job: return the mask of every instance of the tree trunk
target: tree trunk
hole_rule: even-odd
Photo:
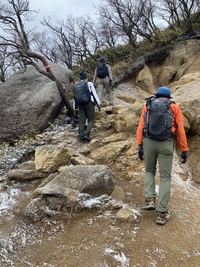
[[[73,117],[74,117],[74,111],[67,97],[66,92],[67,91],[63,90],[68,88],[64,88],[65,86],[63,83],[56,79],[56,83],[62,98],[66,107],[68,111],[70,116]]]
[[[67,88],[65,86],[54,73],[51,68],[48,64],[48,62],[45,57],[32,51],[28,50],[24,48],[24,51],[27,56],[30,57],[30,64],[33,65],[38,72],[46,76],[51,79],[51,80],[56,82],[57,86],[62,98],[67,109],[69,113],[69,116],[74,117],[74,111],[67,97],[66,90],[67,92]],[[32,61],[31,58],[35,58],[39,59],[42,63],[45,69],[45,70],[40,69],[40,68],[37,63],[34,62],[36,61]]]

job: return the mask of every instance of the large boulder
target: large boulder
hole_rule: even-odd
[[[199,116],[200,110],[200,93],[199,89],[200,83],[200,72],[192,72],[194,73],[187,74],[183,76],[180,80],[170,84],[169,87],[171,88],[172,92],[173,100],[178,104],[182,110],[183,113],[189,124],[189,130],[191,134],[196,134],[200,135],[200,120]]]
[[[95,196],[99,196],[103,194],[107,194],[110,195],[114,189],[114,180],[113,175],[111,170],[108,166],[104,165],[85,166],[79,165],[74,166],[70,166],[60,173],[54,177],[49,181],[48,179],[38,187],[35,191],[35,193],[46,195],[50,195],[68,197],[72,194],[86,193]]]
[[[6,141],[10,142],[22,135],[36,132],[40,132],[45,129],[52,120],[57,114],[59,110],[62,99],[59,91],[54,81],[36,71],[34,67],[30,66],[24,72],[20,71],[14,74],[4,83],[0,85],[0,111],[1,123],[0,142]],[[73,76],[73,72],[60,66],[55,64],[50,64],[51,67],[54,73],[58,78],[69,86],[69,78]]]
[[[146,91],[151,94],[154,94],[155,92],[155,87],[154,80],[153,76],[149,67],[145,65],[143,69],[139,72],[136,78],[136,85],[138,86],[142,89]]]

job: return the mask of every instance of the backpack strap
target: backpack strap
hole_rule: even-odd
[[[150,96],[152,97],[145,98],[146,102],[146,106],[148,110],[151,109],[151,105],[152,99],[155,99],[155,96]]]
[[[152,97],[149,97],[145,99],[146,101],[147,112],[146,113],[146,124],[144,129],[143,130],[143,135],[145,138],[148,134],[149,130],[149,122],[150,112],[152,101],[152,99],[155,99],[155,96],[150,96]]]

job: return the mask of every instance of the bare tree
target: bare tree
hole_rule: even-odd
[[[54,39],[47,31],[43,31],[43,32],[40,33],[40,32],[33,33],[34,37],[33,39],[34,49],[38,52],[45,57],[46,57],[47,60],[51,62],[57,63],[60,61],[58,61],[56,48],[54,43]]]
[[[9,0],[7,4],[1,3],[0,8],[0,26],[4,31],[4,35],[0,37],[0,46],[4,46],[11,47],[13,52],[19,55],[20,60],[25,66],[28,64],[34,66],[37,71],[42,74],[46,76],[52,80],[56,82],[58,88],[65,104],[69,112],[69,114],[73,116],[74,114],[73,108],[71,106],[66,94],[66,86],[58,78],[53,72],[48,63],[48,60],[42,55],[31,50],[31,44],[33,40],[33,36],[31,31],[26,31],[25,25],[23,20],[28,20],[30,15],[32,11],[29,8],[29,0]],[[44,69],[41,69],[39,66],[38,61],[43,63]]]
[[[186,29],[186,32],[194,31],[191,19],[191,15],[195,13],[198,9],[200,5],[199,1],[195,0],[161,0],[160,3],[160,7],[162,19],[166,21],[172,28],[177,28],[175,27],[181,28],[181,27]]]
[[[41,52],[42,53],[48,57],[50,57],[53,62],[58,62],[62,64],[63,66],[67,66],[70,69],[72,69],[74,58],[71,44],[67,34],[66,33],[63,24],[63,22],[57,22],[54,26],[53,24],[50,19],[51,18],[45,19],[45,17],[42,23],[42,24],[47,27],[48,31],[49,32],[45,31],[41,36],[37,36],[36,41],[37,39],[37,43],[36,46]],[[51,41],[49,45],[48,49],[45,49],[44,42],[42,39],[46,40],[45,43],[50,37],[48,36],[51,36]]]
[[[99,25],[94,22],[89,16],[81,17],[77,17],[75,18],[71,16],[67,16],[65,20],[57,21],[54,26],[50,20],[43,19],[43,25],[47,26],[51,33],[54,37],[54,48],[57,47],[56,57],[60,60],[66,60],[71,62],[71,64],[75,63],[80,66],[89,70],[90,66],[87,65],[87,57],[93,58],[95,53],[99,49],[104,45],[104,41],[102,39],[102,35],[100,34]]]
[[[132,1],[127,1],[124,3],[126,1],[119,0],[105,0],[103,1],[107,3],[105,4],[101,4],[97,6],[97,8],[99,16],[106,19],[106,21],[110,21],[116,28],[120,33],[127,36],[129,41],[129,43],[132,47],[136,48],[136,35],[133,31],[133,26],[134,10]]]
[[[153,38],[154,34],[158,32],[159,28],[157,25],[159,23],[155,23],[156,19],[156,15],[157,7],[155,1],[149,0],[140,0],[137,7],[138,18],[137,16],[137,22],[135,26],[136,32],[137,32],[139,36],[143,37],[151,41]]]
[[[7,47],[4,47],[0,49],[0,83],[4,83],[6,80],[6,69],[7,71],[6,62],[7,57],[6,55],[6,51]]]
[[[18,55],[14,53],[13,52],[9,47],[5,46],[0,46],[0,83],[4,83],[7,79],[9,76],[11,74],[17,69],[21,67],[20,63],[18,59]]]
[[[83,66],[84,66],[84,62],[88,55],[91,55],[89,44],[93,40],[89,40],[89,35],[87,29],[89,21],[89,18],[79,17],[81,18],[74,18],[70,16],[69,15],[66,19],[65,25],[65,29],[68,34],[68,37],[72,46],[73,55],[76,57],[76,61]]]
[[[151,0],[140,0],[136,1],[132,0],[103,0],[107,4],[102,4],[97,6],[98,13],[102,18],[104,17],[108,21],[110,21],[121,34],[122,36],[126,36],[130,45],[134,48],[136,48],[136,44],[138,39],[138,36],[147,39],[151,41],[154,34],[158,29],[158,28],[154,22],[156,7],[155,3]]]
[[[104,17],[101,17],[98,24],[99,26],[96,31],[98,35],[100,47],[98,48],[112,48],[116,47],[117,44],[122,44],[120,45],[127,44],[127,40],[126,36],[122,35],[118,29],[111,21]]]

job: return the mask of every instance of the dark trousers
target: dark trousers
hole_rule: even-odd
[[[85,135],[87,135],[89,136],[91,131],[94,126],[95,118],[95,106],[91,100],[88,105],[80,106],[78,107],[79,117],[79,136],[82,137]],[[87,122],[87,127],[86,124],[86,120]]]

